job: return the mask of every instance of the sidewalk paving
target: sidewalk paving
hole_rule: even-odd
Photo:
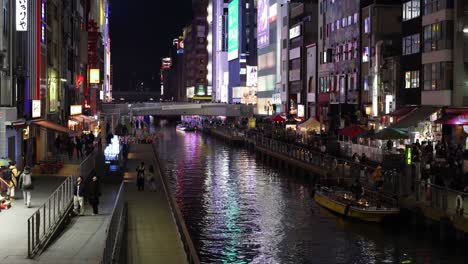
[[[48,199],[51,194],[65,179],[64,177],[56,176],[33,176],[34,189],[31,193],[32,198],[31,203],[32,207],[30,208],[25,207],[22,195],[22,191],[17,188],[16,193],[17,200],[13,201],[10,209],[0,211],[0,218],[1,228],[0,231],[0,243],[1,247],[0,254],[0,263],[16,263],[11,259],[20,260],[26,260],[27,252],[27,221],[32,214]]]
[[[136,181],[136,168],[141,161],[145,162],[146,170],[153,162],[153,154],[151,145],[140,145],[132,144],[130,150],[127,166],[129,172],[125,176],[126,181],[125,192],[125,196],[128,203],[128,254],[127,263],[131,264],[160,263],[186,263],[186,257],[180,237],[170,209],[168,200],[162,190],[158,192],[150,192],[148,184],[145,185],[145,191],[137,192]],[[156,184],[160,189],[162,185],[159,177],[156,174]]]

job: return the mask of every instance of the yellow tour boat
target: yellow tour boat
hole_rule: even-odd
[[[383,205],[382,201],[375,202],[375,205],[369,202],[367,198],[362,198],[356,201],[353,194],[351,192],[343,191],[335,191],[326,187],[322,187],[315,191],[314,198],[316,203],[332,211],[341,215],[367,222],[381,222],[386,218],[398,215],[400,211],[398,207],[392,205],[388,206]]]

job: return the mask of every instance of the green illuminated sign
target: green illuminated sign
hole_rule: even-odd
[[[228,60],[230,61],[238,58],[239,52],[239,0],[232,0],[228,6]]]
[[[412,163],[412,149],[411,147],[407,147],[406,150],[406,163],[407,165],[411,165]]]

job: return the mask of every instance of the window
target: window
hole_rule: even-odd
[[[336,23],[336,28],[337,30],[340,29],[340,20],[337,20]]]
[[[354,42],[353,49],[354,47],[354,59],[357,59],[358,57],[358,50],[359,52],[358,47],[358,43],[356,39]]]
[[[353,52],[354,52],[353,48],[353,44],[352,42],[348,42],[348,58],[346,59],[350,60],[353,59]]]
[[[369,91],[369,77],[367,74],[364,78],[364,91]]]
[[[343,18],[342,19],[342,26],[341,24],[342,28],[345,28],[347,25],[347,18],[345,17]]]
[[[349,16],[348,17],[348,24],[347,22],[348,26],[349,26],[353,24],[353,20],[351,15]]]
[[[359,19],[358,13],[354,13],[354,24],[357,24]]]
[[[424,13],[425,15],[429,14],[434,13],[441,10],[446,9],[454,8],[453,2],[455,2],[452,0],[424,0]]]
[[[335,30],[335,23],[331,23],[331,32],[334,32]]]
[[[364,47],[363,53],[362,56],[362,62],[368,62],[369,60],[370,52],[369,47]]]
[[[406,71],[405,74],[405,88],[408,89],[415,88],[419,88],[419,71]]]
[[[402,42],[403,51],[403,55],[407,55],[419,53],[420,51],[420,34],[415,34],[403,38],[403,44]]]
[[[451,49],[453,45],[452,46],[453,34],[453,21],[445,21],[433,24],[424,27],[424,52],[446,49]]]
[[[453,63],[447,62],[438,62],[440,63],[424,64],[424,90],[441,90],[450,89],[453,85]]]
[[[420,0],[412,0],[403,4],[403,21],[406,21],[420,16]]]
[[[370,33],[371,30],[370,25],[371,27],[370,22],[370,17],[366,17],[364,21],[364,27],[365,31],[363,32],[368,33]]]

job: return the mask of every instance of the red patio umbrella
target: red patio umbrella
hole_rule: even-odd
[[[366,131],[366,129],[358,125],[351,125],[339,131],[339,135],[346,136],[352,138],[356,137],[356,136],[361,134]]]
[[[272,122],[283,122],[286,120],[284,118],[279,115],[276,115],[272,120]]]

